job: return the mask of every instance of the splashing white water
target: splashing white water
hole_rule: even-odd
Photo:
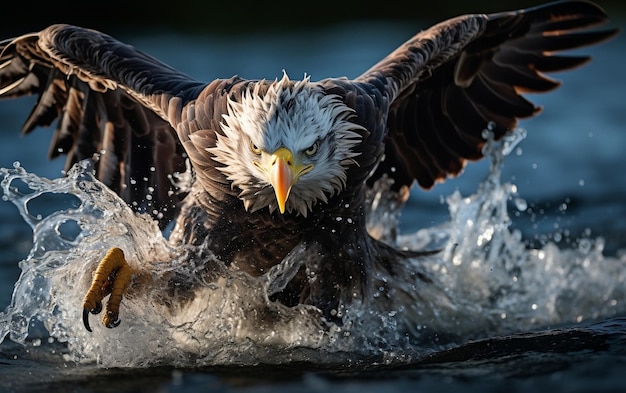
[[[22,270],[10,304],[0,316],[0,336],[25,344],[46,335],[66,345],[65,361],[96,362],[105,366],[194,365],[274,363],[293,361],[340,363],[360,358],[400,361],[472,339],[554,325],[611,316],[626,310],[626,260],[603,256],[603,239],[580,239],[578,249],[560,249],[551,242],[539,249],[527,249],[519,233],[511,230],[507,205],[518,198],[514,184],[500,184],[500,170],[505,156],[525,137],[523,130],[518,130],[500,141],[487,143],[485,154],[492,160],[491,170],[474,195],[463,197],[457,192],[447,198],[451,218],[446,224],[399,237],[396,245],[410,249],[441,248],[442,252],[408,263],[396,277],[377,276],[375,282],[382,284],[371,298],[337,311],[345,316],[343,326],[325,323],[313,306],[286,307],[267,298],[292,271],[304,263],[297,252],[263,277],[253,278],[217,266],[212,276],[196,274],[214,257],[193,247],[173,248],[150,218],[133,213],[118,197],[94,178],[88,160],[75,167],[64,179],[46,180],[16,167],[2,170],[4,199],[13,202],[33,231],[34,246],[29,256],[19,264]],[[121,309],[122,324],[113,330],[94,325],[94,333],[88,333],[81,323],[82,301],[97,263],[110,247],[123,247],[130,264],[148,273],[135,279]],[[384,196],[385,183],[372,194],[370,229],[391,240],[399,216]],[[37,212],[51,197],[59,207],[59,196],[65,206],[44,214]],[[417,276],[428,275],[434,282],[426,286]]]

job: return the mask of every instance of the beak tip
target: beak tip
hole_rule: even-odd
[[[285,203],[283,202],[279,202],[278,205],[278,209],[281,214],[284,214],[285,212]]]

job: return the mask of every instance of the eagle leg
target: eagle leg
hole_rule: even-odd
[[[106,327],[111,328],[118,326],[120,322],[119,317],[119,308],[124,293],[129,285],[133,275],[133,271],[128,264],[121,249],[117,248],[111,248],[99,264],[94,274],[92,283],[83,301],[83,322],[86,329],[90,332],[92,331],[88,321],[89,313],[96,314],[102,312],[102,300],[108,295],[110,295],[102,321]]]

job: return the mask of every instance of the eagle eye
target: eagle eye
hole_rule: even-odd
[[[304,151],[305,155],[309,156],[310,157],[316,154],[318,150],[319,144],[320,143],[316,141],[316,142]]]
[[[250,142],[250,149],[254,154],[259,155],[261,154],[261,149],[255,145],[251,140]]]

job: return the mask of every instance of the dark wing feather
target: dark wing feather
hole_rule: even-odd
[[[543,73],[565,70],[578,66],[589,60],[588,56],[562,56],[559,52],[603,41],[616,34],[616,29],[596,31],[590,29],[607,21],[605,12],[592,3],[583,1],[562,1],[524,10],[486,15],[468,15],[448,20],[418,34],[361,76],[356,81],[388,97],[391,103],[387,120],[387,140],[385,158],[371,178],[372,182],[386,173],[395,178],[395,187],[411,186],[415,180],[424,188],[430,188],[437,182],[460,173],[467,161],[481,158],[484,141],[483,130],[490,125],[497,138],[517,126],[519,120],[536,114],[541,110],[523,97],[524,93],[549,91],[559,86],[559,82],[548,77]]]
[[[213,155],[208,149],[216,147],[217,133],[223,133],[220,124],[224,115],[228,113],[228,102],[226,95],[238,101],[243,93],[253,81],[245,80],[236,76],[229,79],[216,79],[204,88],[193,103],[185,108],[178,122],[177,133],[194,167],[197,180],[207,192],[206,198],[216,201],[222,202],[229,196],[237,200],[238,191],[232,187],[230,183],[219,169],[223,164],[215,161]],[[216,221],[223,213],[221,204],[211,202],[203,206],[210,222]],[[266,86],[259,91],[264,94]]]
[[[33,94],[39,96],[22,129],[25,134],[38,127],[47,127],[58,119],[49,150],[50,157],[67,154],[66,170],[77,161],[101,153],[96,166],[97,177],[115,191],[138,211],[145,211],[154,215],[163,226],[175,215],[177,203],[184,197],[172,183],[171,176],[186,171],[185,152],[173,128],[181,116],[181,108],[198,94],[206,84],[196,81],[132,47],[96,31],[65,25],[54,25],[38,33],[26,35],[0,43],[0,97],[11,98]]]

